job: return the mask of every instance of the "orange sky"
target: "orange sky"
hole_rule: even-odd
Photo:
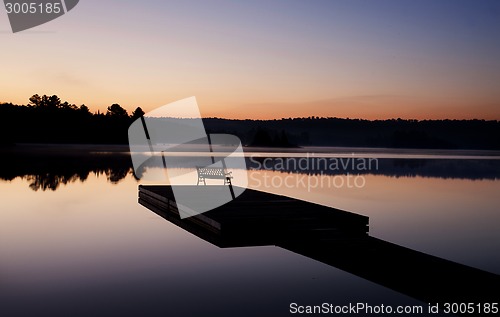
[[[451,1],[423,1],[403,5],[397,1],[360,3],[345,1],[318,2],[314,6],[305,1],[270,1],[210,3],[206,1],[138,3],[120,2],[120,10],[116,10],[116,2],[83,1],[67,15],[34,29],[14,34],[10,33],[7,15],[0,9],[0,38],[2,45],[0,52],[0,101],[25,104],[32,94],[56,94],[71,103],[88,105],[93,111],[103,111],[113,103],[118,103],[130,111],[139,105],[146,111],[186,97],[196,96],[203,116],[259,119],[319,116],[376,119],[396,118],[435,119],[460,119],[465,118],[500,119],[500,39],[497,32],[500,26],[500,4],[491,3],[498,11],[471,3]]]

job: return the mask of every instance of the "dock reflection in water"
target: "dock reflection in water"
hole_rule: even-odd
[[[141,186],[139,188],[139,203],[165,219],[200,238],[221,248],[274,245],[329,265],[427,303],[462,302],[496,302],[500,296],[500,276],[413,250],[373,237],[368,235],[368,217],[291,198],[248,189],[239,197],[225,205],[203,214],[181,220],[171,187],[167,186]],[[191,186],[194,192],[197,186]]]

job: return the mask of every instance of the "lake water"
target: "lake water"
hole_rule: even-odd
[[[126,154],[97,152],[83,158],[56,153],[30,161],[30,156],[14,156],[1,171],[0,190],[2,201],[0,212],[0,316],[288,316],[291,302],[301,305],[320,305],[325,302],[340,305],[360,302],[375,305],[421,305],[427,310],[427,304],[331,266],[274,246],[221,249],[172,224],[137,203],[138,184],[148,184],[133,177]],[[276,168],[276,158],[305,157],[296,153],[261,153],[256,154],[248,172],[249,188],[285,195],[369,216],[370,220],[370,235],[415,250],[500,275],[500,162],[495,155],[469,157],[459,152],[453,157],[427,155],[379,158],[377,169],[356,171],[325,171],[312,168],[307,172],[291,168]],[[355,157],[377,157],[377,153],[356,153]],[[350,157],[330,153],[329,158]],[[267,167],[258,165],[270,157]],[[245,171],[233,171],[236,179]]]

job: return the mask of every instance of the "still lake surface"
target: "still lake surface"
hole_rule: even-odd
[[[221,249],[170,223],[137,203],[138,185],[155,183],[136,180],[133,174],[126,154],[99,150],[82,158],[53,155],[49,157],[41,156],[32,164],[18,156],[2,168],[0,178],[1,205],[0,210],[0,316],[289,316],[289,304],[320,305],[325,302],[340,305],[361,302],[373,305],[421,305],[426,308],[427,304],[325,264],[274,246]],[[257,166],[261,159],[291,158],[305,157],[303,152],[245,154],[256,158],[248,171],[249,187],[314,202],[368,216],[370,220],[370,235],[415,250],[500,275],[500,160],[496,153],[417,153],[396,153],[392,150],[372,152],[367,150],[351,153],[352,158],[379,158],[377,169],[362,171],[304,171]],[[330,158],[349,158],[349,152],[309,149],[319,156]],[[309,180],[316,182],[323,177],[324,185],[306,186]],[[234,171],[236,179],[242,171]]]

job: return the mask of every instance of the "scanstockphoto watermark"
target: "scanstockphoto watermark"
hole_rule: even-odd
[[[15,33],[27,30],[46,23],[62,16],[74,8],[78,4],[79,0],[30,0],[26,1],[14,0],[4,0],[4,6],[10,22],[12,32]]]
[[[360,189],[366,187],[366,179],[364,175],[379,169],[379,164],[378,159],[374,158],[348,157],[317,157],[313,154],[308,153],[301,157],[296,157],[280,158],[251,156],[249,170],[251,171],[250,175],[250,179],[254,185],[260,188],[295,188],[304,189],[309,192],[318,188],[338,189],[342,188],[355,189]],[[280,173],[268,173],[271,171]]]

